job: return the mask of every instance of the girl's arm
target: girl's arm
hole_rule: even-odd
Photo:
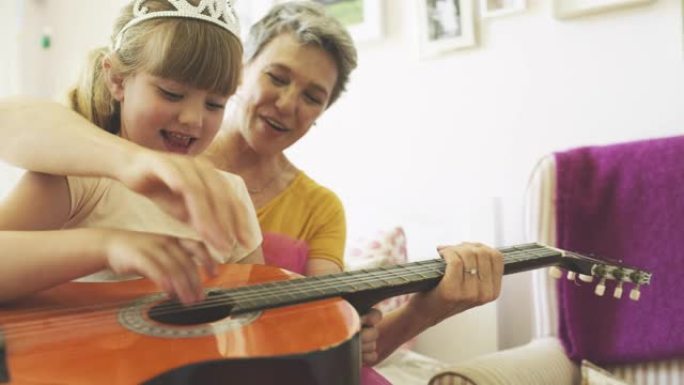
[[[206,161],[193,158],[150,150],[106,132],[73,111],[57,103],[27,99],[0,99],[0,134],[4,138],[0,143],[0,159],[27,170],[59,175],[92,176],[103,176],[118,180],[132,190],[147,196],[153,200],[163,209],[176,218],[191,225],[202,237],[220,251],[231,252],[236,241],[246,247],[254,237],[249,222],[250,211],[236,186],[229,183]]]
[[[203,294],[196,261],[201,263],[210,275],[215,265],[203,243],[169,236],[131,231],[100,229],[59,230],[66,223],[70,213],[70,198],[66,178],[58,176],[28,172],[22,178],[15,188],[0,205],[0,247],[3,251],[0,255],[0,302],[5,302],[108,268],[119,274],[136,273],[150,278],[164,291],[179,298],[183,303],[191,303],[201,299]]]
[[[0,304],[5,303],[107,268],[119,274],[137,273],[148,277],[164,291],[185,303],[191,303],[201,300],[204,296],[195,261],[201,261],[209,274],[213,273],[215,265],[208,252],[201,242],[155,234],[121,230],[99,229],[74,229],[50,231],[0,231],[0,241],[3,251],[0,261]]]

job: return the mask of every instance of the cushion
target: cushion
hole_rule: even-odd
[[[367,269],[385,266],[389,266],[408,262],[407,261],[406,237],[403,228],[398,226],[387,230],[380,230],[370,237],[362,237],[355,239],[350,246],[348,254],[345,259],[346,269],[350,270]],[[408,301],[410,295],[406,294],[386,299],[374,306],[384,314],[386,314],[400,307]],[[410,340],[402,346],[409,349],[413,344],[414,340]]]
[[[618,378],[607,371],[584,359],[581,367],[582,385],[629,385],[628,383]]]
[[[548,337],[535,340],[523,346],[494,353],[468,360],[449,367],[437,374],[430,380],[429,385],[449,385],[456,384],[479,385],[574,385],[579,383],[579,369],[565,354],[559,340],[553,337]]]

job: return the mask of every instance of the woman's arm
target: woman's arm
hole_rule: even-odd
[[[131,160],[138,146],[133,143],[106,132],[93,124],[74,111],[58,103],[33,99],[12,98],[0,100],[0,134],[4,137],[0,144],[0,158],[18,167],[33,171],[59,175],[101,176],[117,178],[117,169]]]
[[[447,262],[445,273],[439,284],[431,291],[414,294],[407,304],[389,314],[378,324],[377,359],[373,364],[379,363],[405,342],[432,326],[447,318],[471,308],[493,301],[499,296],[503,271],[503,255],[496,250],[480,244],[475,243],[438,248],[439,253]],[[469,274],[472,270],[476,274]]]

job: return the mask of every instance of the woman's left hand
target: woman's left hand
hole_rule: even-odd
[[[479,243],[464,243],[454,246],[438,246],[437,251],[446,262],[446,268],[445,273],[439,284],[432,290],[414,295],[408,304],[415,311],[425,317],[430,326],[436,324],[453,315],[469,309],[495,300],[500,294],[503,271],[503,255],[497,250]]]
[[[377,342],[379,335],[377,326],[380,322],[382,318],[382,313],[373,307],[368,313],[364,314],[361,318],[362,328],[361,332],[362,354],[362,362],[364,366],[372,366],[376,364],[378,360]]]

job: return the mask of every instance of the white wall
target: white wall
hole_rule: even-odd
[[[16,0],[5,0],[0,3],[0,46],[2,50],[0,54],[1,59],[0,62],[0,95],[5,95],[17,92],[18,86],[18,82],[16,77],[17,69],[18,42],[19,28],[19,2]]]
[[[433,258],[435,244],[472,239],[498,244],[524,242],[521,207],[527,178],[536,160],[546,153],[575,146],[678,134],[684,129],[684,87],[681,1],[659,0],[651,5],[564,21],[552,18],[549,1],[529,0],[526,12],[479,23],[479,46],[430,60],[418,60],[415,54],[415,9],[411,0],[385,0],[386,36],[382,41],[361,45],[359,69],[355,72],[348,93],[319,121],[317,126],[289,153],[297,164],[338,193],[347,207],[350,239],[401,223],[406,229],[412,259]],[[22,34],[21,91],[50,97],[70,84],[88,48],[105,44],[115,13],[125,1],[58,0],[20,0],[29,11]],[[524,275],[507,277],[499,308],[492,306],[454,319],[447,326],[431,331],[419,344],[419,348],[445,360],[458,360],[480,352],[523,343],[530,337],[529,282]],[[35,39],[46,25],[54,31],[51,50],[41,50]],[[502,232],[495,234],[496,197],[500,197],[503,219]],[[50,13],[49,23],[41,14]],[[0,31],[7,31],[3,22]]]
[[[479,46],[430,61],[417,61],[411,42],[414,13],[409,0],[387,0],[388,36],[383,42],[362,47],[359,70],[354,74],[348,93],[320,121],[317,127],[290,154],[313,176],[339,193],[346,205],[351,236],[395,223],[405,225],[412,258],[432,257],[435,243],[468,239],[495,239],[494,234],[483,232],[491,216],[487,210],[484,220],[474,208],[488,206],[492,196],[502,196],[504,224],[503,243],[512,244],[524,241],[521,209],[527,178],[536,160],[546,153],[575,146],[679,134],[684,131],[684,84],[681,1],[659,0],[650,5],[564,21],[553,19],[549,1],[530,0],[527,12],[507,17],[482,21],[479,28]],[[507,278],[499,307],[501,347],[523,343],[530,338],[529,279],[520,275]]]

